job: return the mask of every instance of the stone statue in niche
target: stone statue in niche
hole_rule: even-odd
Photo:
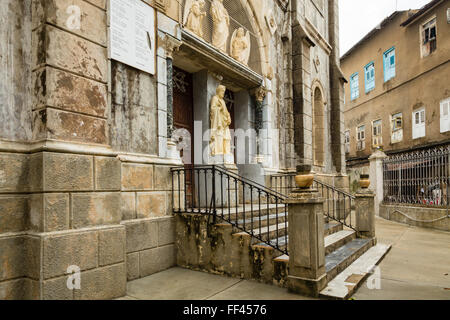
[[[184,25],[188,30],[192,32],[199,37],[203,38],[203,19],[206,15],[206,12],[203,11],[203,9],[205,2],[204,0],[187,0],[186,3],[184,17]]]
[[[213,27],[212,44],[221,51],[226,52],[227,48],[227,43],[229,35],[230,18],[228,12],[225,8],[223,4],[223,0],[213,0],[211,7],[211,14],[213,22]]]
[[[241,27],[234,31],[231,40],[231,45],[230,52],[232,57],[243,64],[247,65],[249,60],[250,54],[250,45],[251,47],[250,38],[250,34],[248,30],[246,34],[244,29]]]
[[[231,116],[227,109],[226,104],[224,99],[226,87],[222,85],[219,85],[216,90],[216,95],[211,99],[210,110],[211,135],[210,142],[211,156],[231,154],[231,136],[229,128],[231,124]]]

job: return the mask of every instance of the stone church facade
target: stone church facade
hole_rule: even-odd
[[[349,188],[345,172],[343,101],[343,84],[345,80],[339,67],[338,0],[146,0],[142,2],[156,9],[156,73],[152,75],[110,59],[110,0],[3,0],[0,5],[0,98],[0,299],[109,299],[125,295],[127,281],[147,276],[176,265],[175,222],[173,215],[171,167],[186,165],[189,157],[194,165],[223,164],[241,176],[269,186],[270,175],[282,172],[293,172],[298,164],[311,164],[321,180],[340,188]],[[225,100],[231,116],[230,130],[249,132],[243,140],[232,137],[232,153],[228,159],[216,159],[209,153],[210,104],[219,84],[226,87]],[[228,35],[222,48],[214,46],[215,23],[211,8],[215,2],[221,2],[228,15]],[[80,271],[81,288],[73,290],[67,285],[69,274]],[[70,28],[68,22],[77,12],[74,7],[80,10],[80,28]],[[187,19],[198,5],[201,20]]]

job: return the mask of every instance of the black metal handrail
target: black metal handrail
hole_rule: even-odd
[[[208,166],[201,166],[191,165],[189,166],[172,168],[172,188],[173,212],[177,214],[188,213],[206,214],[213,219],[212,223],[216,223],[218,219],[228,222],[235,228],[250,235],[261,243],[270,246],[284,254],[288,254],[288,233],[287,208],[285,204],[286,196],[230,171],[223,167],[214,165]]]
[[[313,188],[318,190],[324,200],[324,213],[327,218],[339,222],[355,231],[356,218],[354,208],[354,202],[355,196],[317,179],[314,179]],[[294,172],[288,172],[270,176],[271,188],[280,193],[284,193],[286,196],[296,188],[295,181],[295,176],[298,174]]]

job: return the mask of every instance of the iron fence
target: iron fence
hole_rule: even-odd
[[[312,187],[317,190],[324,201],[323,211],[325,216],[329,219],[340,222],[347,227],[355,230],[356,218],[354,204],[355,196],[351,194],[319,180],[315,179]],[[287,197],[293,190],[297,188],[295,181],[296,172],[290,172],[288,173],[284,173],[272,175],[270,178],[271,189],[279,193],[283,194]]]
[[[437,207],[444,207],[448,205],[449,201],[449,197],[448,188],[450,180],[450,145],[446,146],[396,155],[386,158],[383,162],[384,203],[389,204],[410,204]]]

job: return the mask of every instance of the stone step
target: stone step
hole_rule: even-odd
[[[337,232],[343,230],[343,226],[341,223],[335,222],[329,222],[324,224],[324,235],[327,236]]]
[[[321,291],[320,296],[329,299],[348,299],[364,282],[370,275],[374,273],[374,269],[382,260],[391,248],[391,245],[382,244],[378,244],[371,248],[352,263],[352,264],[330,281],[325,289]]]
[[[245,230],[250,230],[255,228],[259,228],[259,221],[261,221],[261,226],[266,228],[268,224],[271,225],[284,223],[287,219],[288,215],[287,212],[280,212],[277,216],[276,212],[275,214],[266,215],[268,214],[262,215],[260,219],[259,216],[254,216],[252,220],[251,214],[242,219],[238,220],[237,224],[238,222],[239,227],[244,227],[245,224]]]
[[[223,208],[218,208],[216,209],[218,217],[222,218],[222,214],[223,212],[223,217],[226,221],[229,217],[233,221],[239,220],[243,220],[245,214],[246,219],[251,217],[251,213],[253,210],[253,216],[256,217],[256,216],[267,217],[267,214],[271,215],[278,213],[278,214],[282,213],[287,212],[286,205],[282,204],[261,204],[261,206],[255,203],[252,207],[250,204],[246,204],[245,206],[241,205],[237,207]]]
[[[283,222],[277,225],[275,224],[259,228],[259,227],[253,229],[248,231],[252,236],[253,234],[252,240],[252,244],[256,244],[261,241],[270,241],[275,240],[278,238],[283,238],[288,232],[288,223]]]
[[[338,249],[338,248],[355,239],[356,237],[356,232],[352,230],[342,230],[325,237],[325,254],[327,255]]]
[[[327,281],[331,281],[333,279],[341,272],[357,259],[371,247],[374,245],[375,239],[361,239],[357,238],[347,243],[336,250],[325,256],[325,265],[327,276]]]
[[[335,250],[339,247],[356,238],[356,233],[352,230],[342,230],[342,225],[337,223],[333,223],[328,226],[333,230],[339,230],[324,238],[326,249],[327,251],[327,247],[330,253]],[[279,237],[275,237],[270,239],[270,245],[265,242],[256,243],[257,246],[277,247],[277,244],[279,249],[283,250],[287,249],[289,236],[283,230],[283,234],[281,234],[279,229]],[[254,239],[253,243],[257,242],[259,239]],[[267,224],[265,229],[267,232]],[[280,224],[280,226],[284,224]]]
[[[289,236],[287,234],[286,236],[278,237],[280,238],[271,239],[270,242],[271,245],[268,244],[263,242],[262,243],[258,243],[255,245],[260,246],[273,247],[277,247],[277,244],[280,250],[284,250],[287,248],[288,244],[288,240]]]

